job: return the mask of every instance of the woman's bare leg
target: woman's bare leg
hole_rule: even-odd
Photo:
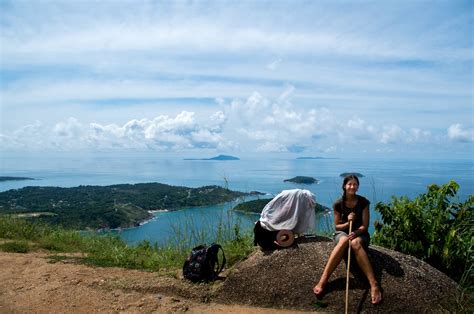
[[[357,262],[362,271],[367,278],[371,287],[371,296],[373,304],[377,304],[381,302],[382,296],[380,288],[377,281],[371,264],[367,254],[365,250],[362,245],[361,238],[357,238],[351,241],[351,248],[353,251]]]
[[[329,279],[332,273],[336,268],[339,264],[347,250],[348,246],[348,237],[342,236],[336,245],[330,255],[322,275],[317,285],[313,289],[313,291],[317,296],[322,294],[323,290]]]

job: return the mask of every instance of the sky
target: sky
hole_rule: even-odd
[[[44,1],[0,0],[0,152],[107,152],[138,151],[181,154],[191,156],[285,154],[289,156],[320,156],[324,157],[361,156],[449,157],[472,158],[474,153],[473,55],[474,1],[387,0],[383,1],[300,1],[296,0],[250,1],[123,1],[54,0]]]

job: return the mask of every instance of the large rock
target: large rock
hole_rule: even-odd
[[[300,310],[309,310],[333,312],[343,312],[345,307],[346,263],[343,261],[332,275],[325,289],[325,295],[321,301],[317,301],[312,290],[322,273],[326,262],[333,247],[333,242],[329,238],[318,237],[314,239],[300,239],[296,245],[287,249],[266,252],[259,250],[230,270],[226,279],[217,290],[215,298],[220,302],[244,304],[256,306]],[[368,253],[377,278],[383,289],[383,303],[373,306],[370,301],[370,291],[368,283],[356,266],[356,262],[351,262],[351,270],[349,290],[349,307],[352,312],[404,312],[408,313],[421,312],[446,312],[455,309],[456,282],[428,264],[413,257],[377,246],[370,246]]]

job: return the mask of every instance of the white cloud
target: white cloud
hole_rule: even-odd
[[[453,141],[460,142],[474,142],[474,129],[468,129],[464,128],[461,124],[454,124],[450,126],[449,127],[447,131],[449,139]]]
[[[72,117],[71,117],[66,121],[57,123],[54,127],[53,131],[59,136],[62,137],[66,137],[71,139],[75,139],[80,137],[82,135],[83,131],[83,127],[76,118]]]
[[[256,151],[259,152],[266,152],[264,153],[273,152],[287,152],[287,148],[283,145],[281,143],[275,142],[265,142],[265,143],[257,147]]]
[[[286,89],[281,96],[272,101],[257,93],[252,94],[247,100],[235,99],[229,106],[230,110],[227,114],[229,125],[245,127],[233,128],[238,131],[240,142],[250,142],[249,148],[258,147],[256,151],[294,151],[295,144],[300,151],[317,149],[324,152],[336,152],[339,146],[341,150],[346,146],[368,144],[374,148],[377,144],[384,145],[411,144],[430,140],[431,132],[416,128],[404,130],[398,124],[382,125],[377,126],[358,117],[354,117],[346,121],[337,118],[334,112],[326,108],[311,108],[299,107],[293,104],[290,96],[293,90],[289,94]]]
[[[294,95],[297,91],[294,87],[289,87],[273,99],[264,96],[258,92],[253,92],[245,99],[221,100],[218,106],[221,109],[210,112],[206,115],[184,110],[174,115],[159,115],[152,118],[131,119],[121,124],[92,122],[71,117],[50,125],[37,121],[19,128],[11,132],[1,132],[0,139],[3,149],[12,149],[105,150],[138,149],[179,152],[186,149],[238,150],[242,152],[323,152],[329,154],[339,154],[362,146],[361,151],[395,152],[408,145],[413,148],[421,142],[425,147],[438,140],[430,131],[419,128],[403,128],[396,123],[382,124],[355,116],[345,119],[338,117],[336,113],[328,108],[315,106],[300,106],[295,104]],[[448,128],[448,136],[452,141],[473,142],[473,131],[455,123]]]
[[[355,138],[361,140],[369,140],[374,138],[376,134],[376,130],[374,126],[370,125],[369,125],[363,120],[358,117],[354,117],[356,118],[350,119],[347,123],[348,131],[350,132],[350,136],[351,138]]]
[[[92,150],[117,149],[127,149],[178,150],[188,148],[204,148],[231,147],[233,143],[224,141],[220,133],[221,125],[226,120],[222,112],[216,112],[209,120],[214,121],[211,128],[202,123],[196,121],[193,112],[184,111],[172,117],[166,115],[158,116],[153,119],[133,119],[122,125],[111,124],[103,125],[99,123],[82,123],[72,116],[64,121],[60,121],[51,127],[45,126],[39,122],[31,125],[27,125],[17,130],[10,135],[1,133],[0,139],[5,148],[14,150],[24,148],[46,150],[50,149],[69,150],[87,149]]]
[[[406,140],[409,143],[413,143],[428,142],[432,137],[432,135],[430,131],[422,130],[418,128],[411,128],[408,132]]]
[[[278,58],[280,59],[277,59],[269,63],[269,64],[265,67],[271,71],[275,71],[281,63],[282,61],[282,59]]]
[[[398,125],[387,125],[389,126],[384,126],[382,132],[380,136],[380,142],[384,144],[394,144],[398,142],[404,137],[405,133]]]

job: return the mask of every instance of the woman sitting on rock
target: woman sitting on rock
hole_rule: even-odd
[[[371,287],[371,298],[372,304],[379,304],[382,300],[382,294],[366,251],[369,245],[370,240],[370,236],[368,232],[369,216],[369,206],[370,202],[365,198],[356,194],[359,186],[359,180],[357,176],[353,175],[349,175],[344,178],[342,186],[343,192],[342,198],[336,201],[333,206],[334,211],[335,235],[335,247],[330,255],[320,280],[314,288],[313,291],[318,298],[322,297],[324,289],[331,275],[347,252],[349,243],[360,268],[367,278]],[[352,232],[349,233],[349,221],[352,221]]]
[[[293,243],[293,234],[303,233],[309,229],[314,229],[315,223],[315,201],[314,196],[310,191],[302,189],[294,189],[292,190],[284,190],[276,196],[266,205],[262,211],[260,219],[256,223],[254,229],[254,244],[259,245],[266,250],[270,250],[288,246]]]

